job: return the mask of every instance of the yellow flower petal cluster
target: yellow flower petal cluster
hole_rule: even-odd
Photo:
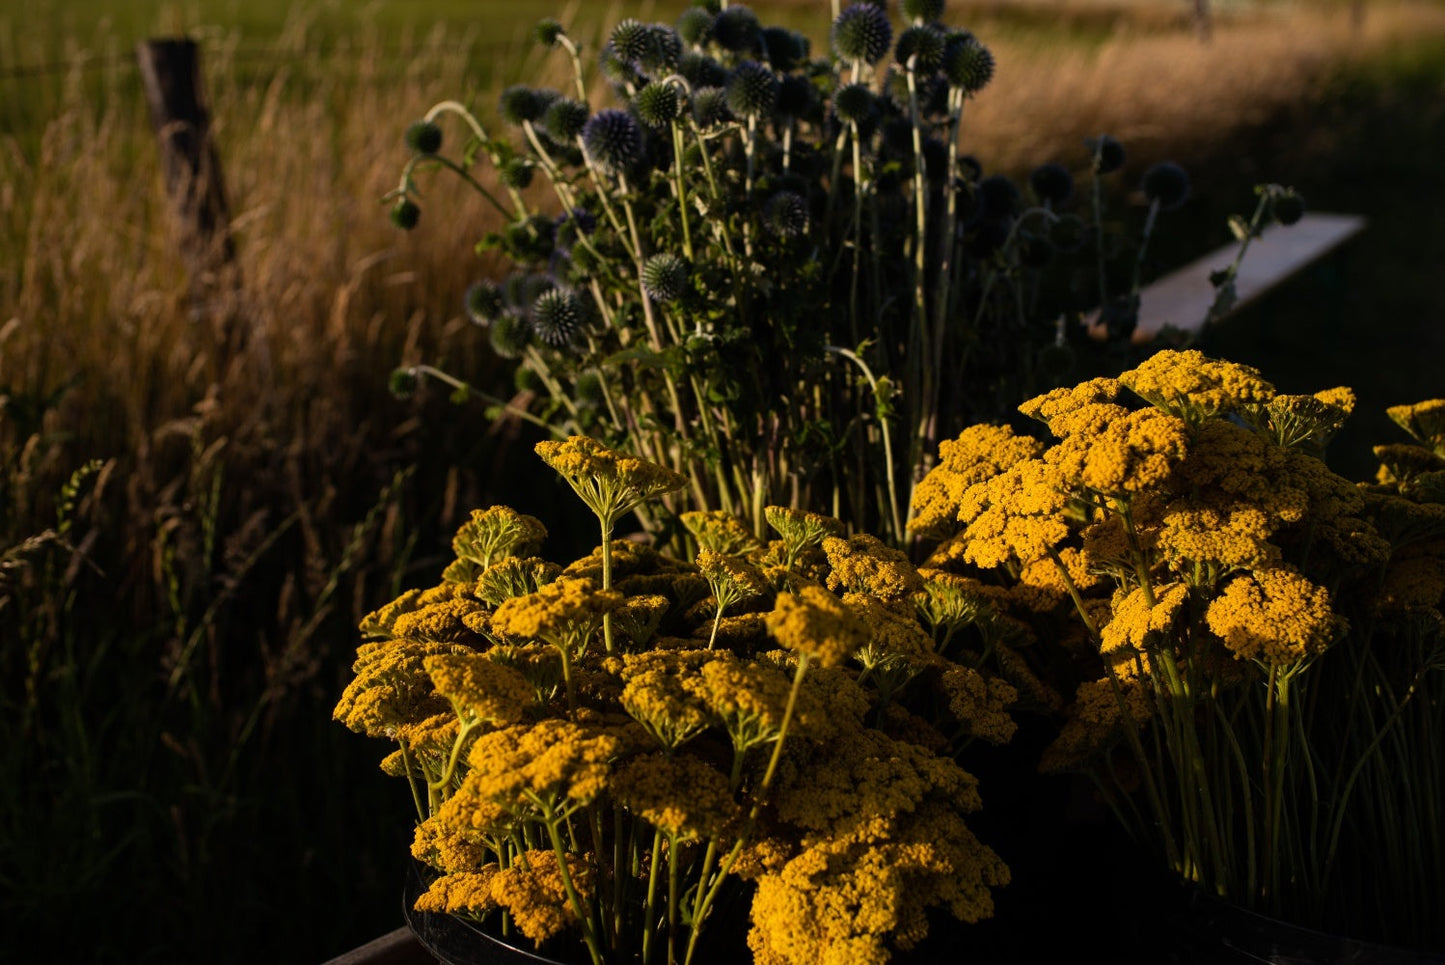
[[[700,547],[727,556],[742,556],[762,550],[763,544],[741,519],[723,511],[704,511],[699,510],[680,513],[679,520],[697,540]]]
[[[1187,605],[1189,598],[1189,587],[1184,584],[1172,584],[1167,586],[1155,588],[1152,606],[1143,588],[1135,588],[1115,603],[1112,618],[1101,630],[1101,652],[1108,654],[1124,651],[1148,652],[1173,639],[1182,622],[1187,619]]]
[[[494,854],[473,828],[456,825],[434,815],[419,823],[414,834],[411,849],[413,857],[438,870],[448,874],[478,870],[494,859]]]
[[[1067,483],[1053,466],[1042,459],[1031,459],[1020,462],[997,476],[970,488],[961,502],[958,517],[964,528],[960,533],[938,547],[926,563],[930,567],[940,568],[959,560],[990,570],[1013,563],[1027,563],[1045,556],[1069,536],[1069,527],[1061,515],[1067,503]]]
[[[392,626],[392,633],[397,636],[420,640],[461,642],[476,645],[484,643],[484,638],[472,627],[485,624],[486,608],[476,600],[463,595],[446,601],[432,604],[398,615]]]
[[[1026,459],[1038,457],[1044,449],[1043,443],[1030,437],[1017,435],[1009,426],[975,425],[967,428],[956,439],[942,441],[939,446],[939,462],[916,486],[908,529],[921,535],[941,539],[953,535],[958,529],[958,507],[964,493],[971,487]]]
[[[1054,742],[1046,749],[1040,764],[1041,772],[1058,773],[1086,769],[1127,732],[1138,728],[1153,717],[1154,703],[1150,686],[1140,677],[1116,673],[1114,677],[1081,683],[1067,712],[1067,718]]]
[[[696,563],[700,572],[708,582],[718,603],[721,608],[765,595],[772,588],[761,570],[745,560],[703,548],[697,555]]]
[[[630,716],[641,724],[664,749],[673,750],[698,734],[717,719],[705,702],[687,686],[713,655],[707,651],[652,651],[622,657],[621,677],[626,682],[620,697],[621,704]]]
[[[887,546],[874,536],[861,534],[846,539],[835,537],[825,538],[821,544],[831,568],[827,583],[830,589],[871,595],[885,601],[900,602],[908,599],[922,588],[923,581],[905,553]]]
[[[504,558],[512,556],[529,556],[536,552],[547,535],[547,530],[540,520],[505,506],[498,505],[485,509],[473,510],[468,521],[461,526],[453,539],[452,548],[458,560],[473,564],[479,573]]]
[[[669,836],[682,840],[710,838],[720,833],[726,824],[737,816],[739,809],[730,792],[726,775],[701,759],[687,754],[672,755],[653,753],[635,758],[617,770],[612,780],[612,793],[617,801]]]
[[[1209,358],[1197,350],[1165,350],[1159,352],[1134,369],[1120,376],[1119,381],[1155,407],[1196,425],[1211,417],[1269,403],[1276,393],[1273,385],[1266,381],[1258,370],[1246,365]]]
[[[333,712],[333,718],[354,731],[374,737],[395,737],[399,727],[419,722],[448,709],[446,704],[437,694],[423,664],[427,657],[436,654],[474,652],[460,644],[414,641],[399,641],[361,649],[353,668],[356,676],[346,687]]]
[[[587,506],[608,525],[648,499],[684,488],[686,477],[668,468],[612,449],[587,436],[574,436],[564,441],[549,440],[537,443],[535,450],[545,463],[565,479]]]
[[[1044,460],[1056,469],[1068,483],[1114,497],[1143,492],[1164,485],[1188,451],[1189,429],[1183,420],[1155,409],[1145,409],[1110,417],[1098,431],[1071,433],[1045,455]]]
[[[501,724],[516,723],[533,699],[534,690],[527,678],[517,671],[482,654],[445,654],[425,657],[424,667],[441,695],[451,700],[461,715],[471,720]]]
[[[1310,659],[1322,652],[1344,629],[1343,620],[1333,612],[1329,592],[1290,569],[1280,567],[1240,576],[1231,581],[1209,606],[1206,613],[1207,625],[1237,658],[1280,667],[1289,667]]]
[[[556,580],[563,570],[560,566],[537,557],[507,557],[486,568],[477,578],[471,590],[476,597],[493,609],[508,600],[533,593],[542,587]]]
[[[394,632],[394,623],[401,615],[458,598],[466,592],[465,588],[454,583],[444,583],[439,586],[427,589],[413,589],[406,591],[394,600],[363,618],[358,626],[364,639],[385,639],[405,635]]]
[[[519,931],[534,943],[541,943],[578,925],[578,918],[568,898],[556,854],[552,851],[531,850],[509,868],[498,871],[490,882],[490,892],[497,905],[508,912]],[[569,878],[575,891],[588,899],[595,891],[595,869],[584,856],[568,854],[566,858]]]
[[[558,644],[570,640],[584,641],[601,622],[603,615],[617,608],[623,602],[620,592],[598,590],[590,579],[564,576],[528,595],[506,601],[492,614],[491,625],[494,632],[506,637],[525,639],[539,639]]]
[[[1413,404],[1393,406],[1386,410],[1386,415],[1423,445],[1429,448],[1438,456],[1445,457],[1445,399],[1432,399]]]
[[[494,864],[483,867],[480,871],[464,871],[445,874],[433,881],[426,892],[418,896],[413,906],[415,910],[423,912],[455,914],[478,918],[499,906],[492,893],[492,886],[499,870]]]
[[[561,719],[545,719],[532,726],[514,726],[479,736],[467,756],[472,769],[468,779],[475,778],[479,795],[505,807],[524,810],[534,806],[555,811],[562,809],[563,803],[583,806],[604,791],[612,762],[623,748],[617,737]]]
[[[774,609],[767,619],[769,630],[779,642],[789,649],[809,656],[825,667],[837,666],[847,660],[868,639],[867,629],[839,599],[822,587],[802,586],[797,593],[780,593]]]
[[[949,711],[964,725],[970,735],[995,744],[1009,743],[1018,726],[1008,710],[1018,701],[1018,691],[1002,679],[985,676],[973,668],[961,665],[949,665],[940,675],[939,684],[947,698]]]

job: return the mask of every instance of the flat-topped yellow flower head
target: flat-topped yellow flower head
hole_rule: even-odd
[[[789,649],[812,658],[825,667],[839,666],[868,640],[868,630],[844,603],[826,589],[816,586],[803,586],[795,593],[780,593],[774,609],[768,618],[768,629],[780,643]]]
[[[887,546],[875,537],[867,534],[859,534],[847,539],[832,537],[823,539],[822,546],[831,568],[827,583],[834,590],[868,594],[888,602],[902,602],[923,588],[923,581],[905,553]]]
[[[939,444],[939,464],[920,481],[914,492],[912,514],[907,529],[925,536],[944,539],[959,530],[957,515],[960,500],[969,487],[986,480],[1021,461],[1041,455],[1044,444],[1028,436],[1020,436],[1007,426],[975,425],[967,428],[954,440],[945,440]]]
[[[505,506],[498,505],[484,509],[471,511],[469,520],[460,527],[452,543],[457,560],[473,564],[478,572],[509,556],[528,556],[536,552],[547,535],[547,530],[540,520]]]
[[[534,692],[532,685],[521,673],[482,654],[441,654],[425,657],[424,666],[441,695],[451,701],[460,718],[500,725],[517,722],[532,700]]]
[[[590,635],[600,625],[603,615],[620,607],[624,599],[618,592],[597,590],[591,580],[564,576],[530,594],[505,601],[492,615],[491,624],[493,631],[501,636],[523,640],[536,639],[559,645],[565,644],[583,646]]]
[[[532,726],[520,725],[481,735],[467,753],[479,796],[506,808],[524,810],[535,808],[554,814],[584,806],[601,794],[606,786],[612,760],[621,752],[623,746],[618,737],[565,720],[548,718]]]
[[[1237,658],[1284,668],[1300,664],[1322,653],[1345,628],[1345,621],[1333,612],[1329,592],[1293,570],[1281,567],[1241,576],[1231,581],[1205,612],[1207,625]]]
[[[739,518],[723,511],[689,511],[680,514],[679,519],[696,539],[701,547],[719,554],[731,556],[740,556],[759,551],[763,548],[763,544]]]
[[[587,436],[574,436],[564,441],[549,440],[538,443],[534,450],[552,469],[562,476],[595,514],[608,525],[647,500],[682,488],[686,483],[685,477],[669,468],[611,449]]]
[[[728,777],[716,768],[697,757],[685,754],[652,753],[635,758],[619,769],[613,777],[611,787],[616,798],[622,805],[671,837],[682,841],[716,836],[739,810],[729,788]]]
[[[1246,365],[1209,358],[1197,350],[1164,350],[1152,356],[1138,367],[1121,375],[1119,381],[1152,405],[1195,426],[1207,419],[1221,414],[1242,412],[1269,402],[1276,393],[1273,385],[1266,381],[1258,370]]]
[[[1438,456],[1445,458],[1445,399],[1433,399],[1410,405],[1393,406],[1385,410],[1388,416],[1422,445],[1430,449]]]

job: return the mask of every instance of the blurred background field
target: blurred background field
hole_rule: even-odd
[[[470,99],[491,119],[502,86],[555,72],[527,40],[535,17],[556,14],[585,42],[622,16],[672,21],[686,3],[584,2],[545,11],[529,0],[287,4],[279,0],[172,3],[44,0],[0,8],[0,729],[0,913],[9,928],[0,959],[43,946],[59,961],[319,961],[396,926],[407,800],[374,766],[380,750],[329,721],[364,614],[406,587],[436,580],[450,534],[471,507],[504,500],[545,519],[565,549],[570,509],[541,479],[528,430],[486,424],[479,403],[454,404],[434,390],[402,402],[387,394],[387,376],[398,363],[435,362],[505,396],[511,387],[459,307],[466,286],[489,270],[470,248],[489,223],[485,208],[456,185],[434,181],[420,229],[397,233],[379,200],[400,174],[404,126],[440,98]],[[1370,444],[1393,440],[1383,407],[1445,394],[1444,260],[1445,4],[1419,2],[1215,2],[1213,41],[1199,43],[1186,0],[954,0],[945,19],[974,30],[998,57],[997,79],[967,110],[963,145],[990,169],[1020,175],[1047,159],[1084,169],[1083,137],[1111,132],[1131,152],[1124,182],[1166,156],[1191,170],[1196,197],[1164,226],[1154,268],[1162,271],[1227,241],[1226,215],[1252,208],[1254,183],[1294,184],[1315,208],[1366,214],[1368,233],[1209,337],[1203,348],[1258,365],[1285,391],[1354,385],[1362,402],[1331,458],[1355,478],[1371,471]],[[219,320],[192,311],[131,47],[138,39],[183,34],[200,40],[217,146],[226,176],[242,283],[234,321],[248,333],[244,349],[232,352]],[[764,20],[783,20],[825,43],[827,2],[755,3]]]

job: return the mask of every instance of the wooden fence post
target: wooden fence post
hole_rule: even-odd
[[[202,83],[199,48],[193,39],[146,40],[137,45],[136,54],[152,123],[159,145],[166,188],[179,226],[180,246],[191,275],[192,294],[197,312],[212,314],[218,300],[233,300],[239,286],[227,199],[221,167],[212,137]]]

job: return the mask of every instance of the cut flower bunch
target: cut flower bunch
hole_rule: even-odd
[[[592,80],[581,47],[555,19],[539,24],[537,40],[567,59],[573,82],[561,91],[519,85],[506,89],[499,104],[502,133],[458,101],[441,102],[407,130],[413,155],[389,200],[397,224],[410,228],[427,214],[420,173],[448,168],[484,194],[507,224],[477,246],[500,254],[511,273],[472,286],[466,308],[501,357],[516,360],[518,396],[507,403],[426,365],[398,370],[399,388],[427,374],[489,399],[494,409],[548,426],[558,437],[586,433],[683,474],[693,505],[717,506],[762,530],[765,505],[825,510],[899,545],[911,492],[944,436],[971,422],[999,416],[1028,395],[1059,384],[1080,353],[1104,351],[1085,334],[1084,316],[1098,308],[1114,342],[1127,339],[1136,323],[1141,270],[1159,215],[1182,205],[1190,188],[1184,170],[1165,161],[1146,172],[1139,187],[1148,205],[1142,226],[1105,213],[1104,182],[1124,165],[1124,149],[1107,135],[1090,142],[1073,171],[1055,162],[1039,166],[1022,186],[1000,174],[987,175],[960,148],[967,104],[994,78],[994,58],[973,33],[942,24],[943,0],[904,0],[898,24],[886,3],[859,2],[837,9],[823,52],[797,31],[763,24],[748,6],[725,2],[691,8],[673,25],[623,20],[596,57],[602,83]],[[1259,209],[1283,222],[1299,216],[1299,198],[1270,185]],[[667,519],[644,507],[644,526],[661,533]],[[456,123],[464,134],[455,150],[442,129]],[[605,88],[620,106],[599,108]]]
[[[1445,887],[1445,399],[1388,410],[1413,441],[1377,447],[1382,466],[1373,484],[1354,485],[1327,469],[1320,454],[1354,406],[1353,394],[1343,387],[1305,396],[1280,393],[1254,369],[1189,352],[1163,351],[1116,379],[1100,378],[1035,398],[1020,409],[1048,429],[1052,445],[998,426],[975,426],[942,447],[940,462],[919,488],[914,529],[939,541],[927,565],[957,574],[992,610],[1025,621],[1048,647],[1038,674],[1069,697],[1058,738],[1045,754],[1045,769],[1087,773],[1127,827],[1154,846],[1176,873],[1209,893],[1296,923],[1393,943],[1445,948],[1439,902]]]
[[[970,615],[953,577],[918,568],[871,536],[850,536],[836,519],[778,507],[764,510],[776,539],[759,541],[744,522],[723,512],[690,511],[681,517],[700,548],[693,562],[671,558],[642,543],[609,538],[621,516],[686,484],[682,475],[580,437],[538,444],[538,452],[598,516],[603,541],[592,554],[562,567],[534,555],[547,532],[538,520],[502,506],[476,512],[454,539],[455,559],[436,588],[410,591],[366,619],[354,673],[334,715],[352,730],[396,742],[382,768],[410,784],[418,817],[412,854],[437,874],[416,908],[489,921],[496,930],[555,948],[573,934],[590,962],[699,962],[711,922],[747,909],[747,945],[758,963],[882,962],[922,941],[932,912],[970,923],[992,915],[991,889],[1007,884],[1008,868],[969,828],[965,816],[981,806],[976,780],[953,759],[972,740],[1009,741],[1016,688],[978,669],[980,658],[954,632]]]

